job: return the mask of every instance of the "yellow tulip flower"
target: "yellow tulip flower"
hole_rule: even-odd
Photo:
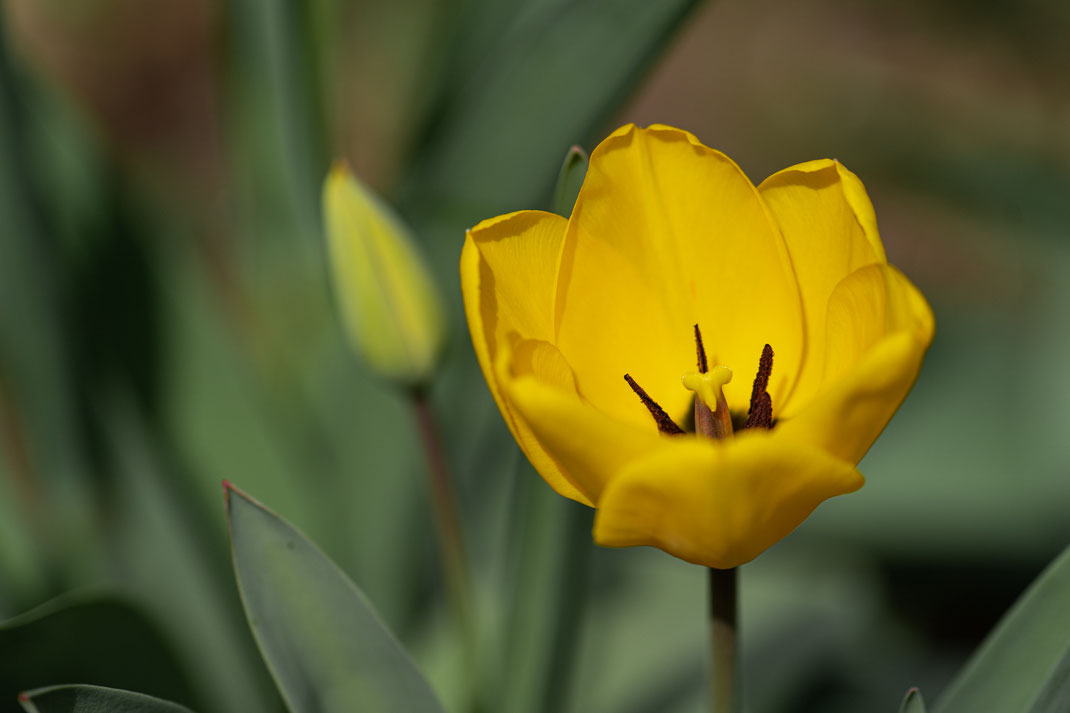
[[[357,180],[344,163],[338,162],[330,171],[323,188],[323,214],[335,293],[352,346],[376,373],[403,386],[418,388],[424,386],[431,376],[444,342],[445,322],[437,288],[407,228],[386,204]]]
[[[652,545],[691,563],[728,569],[749,561],[792,531],[825,499],[857,490],[865,482],[856,467],[912,387],[933,334],[933,315],[923,295],[886,259],[869,198],[857,177],[835,160],[817,160],[779,171],[756,188],[733,161],[687,132],[659,124],[641,129],[628,124],[597,146],[570,219],[539,211],[521,211],[486,220],[468,231],[461,259],[462,289],[473,343],[487,383],[512,433],[539,473],[560,494],[597,508],[593,537],[602,546]],[[701,433],[726,436],[721,439],[684,434],[693,409]]]

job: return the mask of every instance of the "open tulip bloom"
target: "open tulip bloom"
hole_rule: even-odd
[[[516,440],[543,478],[560,494],[597,508],[593,537],[603,546],[651,545],[692,563],[725,570],[749,561],[792,531],[825,499],[857,490],[864,482],[856,466],[912,387],[933,334],[933,315],[924,297],[885,257],[871,204],[860,180],[836,160],[817,160],[782,170],[755,187],[734,162],[685,131],[657,124],[644,129],[628,124],[597,146],[570,218],[539,211],[521,211],[483,221],[468,232],[460,263],[464,302],[475,350],[492,394]]]

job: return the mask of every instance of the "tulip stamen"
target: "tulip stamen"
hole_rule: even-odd
[[[697,359],[697,364],[699,373],[708,373],[708,367],[707,356],[704,347],[700,330],[698,324],[694,324],[694,333],[696,345]]]
[[[662,407],[646,393],[629,374],[625,374],[624,379],[640,399],[651,415],[654,419],[660,432],[667,435],[680,435],[686,432],[676,424]]]
[[[769,344],[765,344],[760,358],[758,371],[753,383],[749,414],[744,429],[756,428],[771,429],[773,425],[771,397],[767,390],[773,362],[773,352]]]

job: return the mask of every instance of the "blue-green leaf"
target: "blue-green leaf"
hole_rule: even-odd
[[[189,709],[174,703],[142,694],[116,689],[83,685],[64,685],[38,689],[20,694],[19,701],[27,713],[190,713]]]
[[[490,695],[511,713],[556,713],[567,708],[572,699],[579,656],[579,642],[588,598],[587,575],[593,544],[590,535],[594,510],[559,496],[525,462],[519,469],[512,511],[516,513],[509,539],[509,559],[515,566],[508,572],[509,598],[504,625],[502,656]]]
[[[568,218],[571,213],[586,174],[588,163],[588,155],[578,146],[572,146],[567,153],[559,173],[554,193],[552,205],[553,211],[562,216]]]
[[[200,703],[170,642],[159,628],[140,608],[115,595],[78,593],[54,599],[12,619],[0,623],[0,711],[7,713],[15,708],[14,701],[19,691],[53,684],[57,681],[81,681],[106,686],[140,690],[195,706]]]
[[[1028,713],[1065,713],[1070,710],[1070,649],[1063,656],[1049,677],[1044,687],[1039,693]]]
[[[905,696],[901,704],[899,713],[926,713],[926,709],[923,698],[918,688],[911,688]]]
[[[443,198],[456,205],[469,206],[479,213],[532,207],[532,200],[550,194],[562,147],[601,139],[605,125],[699,0],[593,0],[582,2],[555,0],[534,4],[497,31],[481,48],[482,57],[464,71],[464,81],[449,95],[435,116],[406,202],[415,208]]]
[[[1070,653],[1070,548],[1067,548],[1045,571],[1016,603],[988,637],[937,703],[934,713],[1018,713],[1054,709],[1034,707],[1048,700],[1053,700],[1067,678],[1067,657]]]
[[[356,585],[320,550],[291,525],[227,483],[226,498],[234,564],[241,596],[256,640],[291,713],[442,713],[442,708],[424,678]]]

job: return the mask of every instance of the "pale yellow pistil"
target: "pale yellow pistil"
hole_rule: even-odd
[[[718,366],[707,372],[688,372],[682,378],[683,387],[695,393],[695,432],[700,435],[718,439],[726,438],[733,435],[732,417],[722,388],[732,380],[732,370],[724,366]]]

